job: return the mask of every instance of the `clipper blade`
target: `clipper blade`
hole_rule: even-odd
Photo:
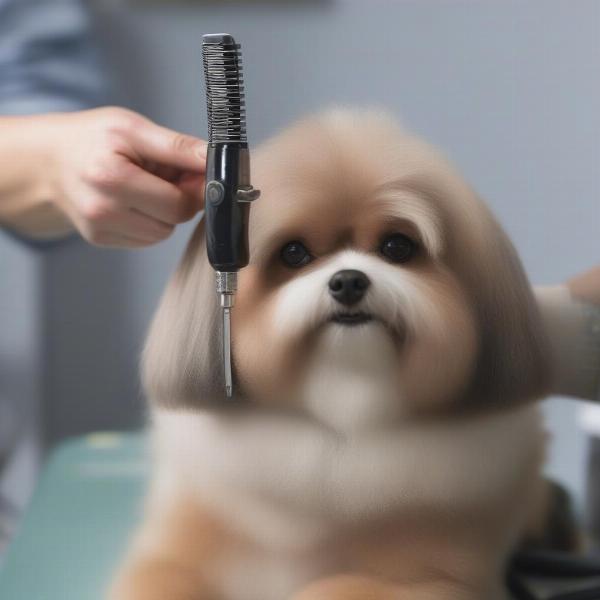
[[[231,364],[231,308],[223,308],[223,342],[224,364],[224,372],[226,396],[231,399],[233,393],[232,371]]]
[[[241,60],[240,45],[235,43],[234,38],[228,34],[211,34],[203,36],[202,46],[204,70],[205,74],[209,143],[247,142],[246,129],[245,104]]]

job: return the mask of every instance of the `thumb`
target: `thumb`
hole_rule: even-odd
[[[134,151],[141,159],[155,162],[159,164],[174,167],[178,169],[200,173],[204,172],[206,157],[206,142],[198,138],[171,130],[156,124],[146,119],[143,124],[133,131],[130,142]]]

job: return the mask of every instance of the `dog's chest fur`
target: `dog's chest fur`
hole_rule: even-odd
[[[403,426],[344,437],[310,421],[294,417],[263,413],[259,410],[191,413],[161,410],[154,415],[158,465],[153,496],[163,502],[182,494],[195,496],[239,532],[255,540],[262,551],[253,555],[233,556],[227,568],[229,585],[246,587],[246,598],[256,586],[256,599],[284,598],[286,590],[323,572],[339,570],[368,557],[377,549],[397,558],[415,554],[416,543],[432,549],[449,533],[446,524],[480,513],[482,522],[505,519],[500,525],[509,532],[524,509],[530,483],[538,475],[543,455],[544,437],[537,409],[529,407],[470,419]],[[257,567],[266,575],[257,582],[255,577]]]

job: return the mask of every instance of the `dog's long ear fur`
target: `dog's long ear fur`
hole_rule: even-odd
[[[473,245],[467,243],[463,249],[462,264],[467,266],[464,273],[465,283],[479,321],[480,341],[479,359],[468,397],[475,403],[499,406],[541,397],[548,393],[550,384],[548,345],[540,314],[529,283],[517,253],[505,232],[485,205],[475,198],[479,224],[463,234],[474,236]]]
[[[220,334],[221,323],[213,273],[207,258],[203,221],[201,220],[189,242],[185,253],[165,291],[151,326],[142,357],[142,383],[147,396],[153,405],[175,407],[193,407],[207,404],[223,395]]]

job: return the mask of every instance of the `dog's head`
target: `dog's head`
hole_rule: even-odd
[[[335,110],[299,123],[265,144],[253,156],[253,180],[263,194],[252,208],[250,223],[251,263],[240,273],[237,303],[233,311],[232,336],[236,391],[248,400],[264,404],[299,407],[326,422],[346,429],[439,410],[496,407],[538,396],[545,392],[546,372],[543,334],[529,285],[513,247],[493,216],[451,166],[429,146],[401,130],[390,117],[375,111]],[[195,232],[181,264],[167,290],[152,327],[144,357],[144,384],[151,398],[159,404],[197,406],[223,398],[219,313],[212,270],[207,261],[202,222]]]

